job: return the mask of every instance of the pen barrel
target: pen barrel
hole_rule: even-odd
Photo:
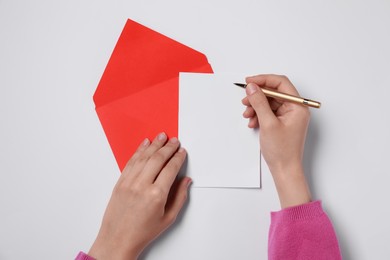
[[[320,102],[307,99],[304,99],[303,104],[314,108],[319,108],[321,107],[321,103]]]
[[[267,97],[271,97],[277,99],[284,100],[307,106],[309,106],[315,108],[320,108],[321,104],[320,102],[304,98],[291,95],[284,93],[282,93],[271,90],[264,88],[260,88]]]

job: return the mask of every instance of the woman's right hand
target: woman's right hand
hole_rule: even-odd
[[[247,86],[246,90],[247,95],[241,102],[247,106],[243,116],[249,119],[249,128],[260,128],[260,143],[261,151],[268,165],[274,179],[279,196],[282,208],[298,205],[311,201],[309,188],[306,183],[302,164],[305,140],[310,117],[309,108],[301,105],[266,97],[260,88],[267,88],[293,95],[299,96],[298,92],[287,77],[278,75],[259,75],[246,78]]]

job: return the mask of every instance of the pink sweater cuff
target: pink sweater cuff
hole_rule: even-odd
[[[83,252],[80,251],[76,258],[74,259],[77,260],[96,260],[96,259],[88,255]]]
[[[323,210],[321,201],[317,200],[318,201],[315,201],[300,205],[286,208],[276,212],[271,212],[271,218],[272,222],[287,222],[301,220],[307,220],[321,216],[324,212]]]
[[[283,209],[277,212],[271,212],[271,224],[269,232],[269,242],[268,253],[269,259],[324,259],[341,260],[342,258],[336,235],[332,224],[322,207],[321,201],[315,201],[304,204]]]

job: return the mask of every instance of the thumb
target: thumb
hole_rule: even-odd
[[[255,111],[259,122],[260,127],[268,122],[268,123],[274,120],[276,120],[276,118],[270,106],[267,98],[261,90],[259,86],[258,86],[254,83],[249,83],[246,88],[246,94],[247,92],[249,102]]]

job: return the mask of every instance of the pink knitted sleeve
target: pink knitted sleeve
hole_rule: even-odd
[[[96,259],[88,255],[83,252],[80,251],[78,255],[76,256],[75,260],[96,260]]]
[[[283,209],[277,212],[271,212],[271,224],[269,232],[268,259],[272,260],[281,259],[295,259],[304,260],[308,259],[325,260],[338,260],[342,258],[338,242],[332,223],[322,208],[321,201],[315,201],[305,204]]]

